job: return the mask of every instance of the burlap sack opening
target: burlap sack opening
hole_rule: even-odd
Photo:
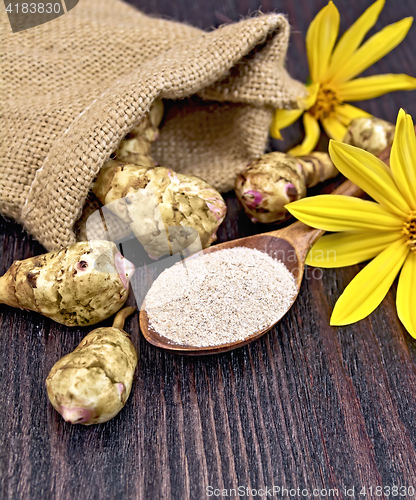
[[[91,185],[99,170],[127,133],[135,126],[157,97],[175,101],[165,120],[160,139],[154,146],[155,158],[159,163],[177,170],[201,176],[222,191],[232,188],[235,174],[253,158],[264,151],[273,107],[295,107],[297,97],[303,94],[303,87],[289,77],[284,68],[289,32],[287,20],[280,14],[260,15],[207,33],[182,23],[148,17],[118,0],[81,0],[77,7],[64,16],[46,24],[20,33],[12,33],[3,4],[0,11],[3,62],[0,91],[2,120],[0,154],[0,212],[17,220],[50,251],[75,242],[74,224],[80,216]]]

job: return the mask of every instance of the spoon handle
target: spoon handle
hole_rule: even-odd
[[[269,233],[271,236],[282,237],[291,243],[297,250],[298,256],[301,261],[304,261],[310,248],[325,232],[324,230],[316,229],[309,226],[299,221],[298,221],[285,228]],[[349,196],[361,197],[364,193],[361,189],[349,180],[347,180],[332,192],[333,194]]]
[[[364,191],[362,190],[350,180],[347,180],[343,183],[330,194],[333,194],[359,197],[364,194]]]
[[[280,231],[275,231],[276,236],[283,236],[294,244],[296,244],[298,251],[299,257],[304,260],[310,248],[325,232],[321,230],[312,228],[298,221]],[[351,180],[347,180],[331,193],[332,194],[360,197],[364,195],[364,191],[356,185]],[[378,155],[379,160],[380,159],[390,167],[390,160],[391,146],[389,146]]]

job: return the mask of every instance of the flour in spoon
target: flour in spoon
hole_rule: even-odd
[[[294,277],[284,264],[261,251],[244,247],[235,247],[197,256],[176,264],[162,272],[153,284],[145,298],[145,306],[151,327],[172,343],[197,347],[216,346],[242,340],[259,331],[271,326],[281,318],[290,306],[297,292]]]

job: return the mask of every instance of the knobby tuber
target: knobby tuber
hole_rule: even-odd
[[[150,110],[145,115],[141,121],[126,137],[121,143],[115,154],[116,158],[121,161],[127,163],[131,163],[147,167],[152,167],[157,165],[151,156],[151,144],[159,137],[159,130],[158,128],[163,117],[164,109],[163,102],[158,98],[153,104]]]
[[[38,312],[62,324],[69,326],[81,326],[95,324],[111,316],[123,306],[129,293],[129,280],[134,272],[134,266],[119,253],[115,244],[107,241],[90,241],[77,243],[59,251],[37,256],[21,261],[15,261],[7,272],[0,279],[0,302],[15,307]]]
[[[339,173],[326,153],[314,152],[306,156],[296,158],[284,153],[274,152],[262,156],[254,161],[242,172],[237,176],[235,184],[235,191],[245,210],[253,222],[270,223],[284,220],[289,216],[284,206],[290,202],[306,197],[306,189],[335,176]],[[392,144],[395,130],[395,125],[372,116],[370,117],[360,117],[351,121],[343,141],[377,155]]]
[[[149,255],[156,259],[167,254],[175,254],[190,246],[195,239],[195,230],[199,236],[202,248],[208,247],[216,238],[217,229],[225,217],[226,205],[220,194],[206,182],[195,176],[179,174],[170,169],[163,167],[150,168],[113,161],[104,166],[94,184],[93,191],[100,201],[125,222],[129,224],[132,230]]]
[[[216,238],[217,229],[225,217],[226,205],[220,193],[199,177],[177,173],[171,169],[156,165],[151,156],[151,143],[158,137],[158,128],[163,116],[163,101],[157,100],[144,118],[121,143],[116,153],[116,159],[105,162],[92,188],[93,192],[102,204],[129,226],[150,257],[156,259],[164,255],[175,254],[183,250],[196,251],[209,246]]]
[[[93,191],[101,202],[128,224],[151,258],[158,258],[166,254],[174,254],[189,246],[195,239],[195,229],[199,237],[202,248],[208,247],[216,238],[216,232],[225,216],[226,208],[225,202],[219,193],[202,179],[194,176],[178,174],[172,170],[164,167],[149,168],[131,164],[124,164],[115,161],[105,163],[93,187]]]
[[[339,173],[326,153],[314,152],[302,157],[296,157],[280,152],[273,152],[261,156],[248,165],[237,177],[235,183],[235,191],[245,210],[253,222],[269,223],[286,220],[288,213],[284,207],[288,203],[306,197],[306,189],[335,176]]]
[[[136,310],[132,307],[127,307],[117,313],[112,327],[104,327],[96,329],[87,335],[73,352],[60,359],[52,368],[46,380],[46,386],[49,399],[53,406],[68,423],[89,425],[106,422],[118,414],[125,404],[130,394],[134,372],[137,365],[137,354],[128,334],[123,330],[125,319]]]
[[[392,144],[395,131],[395,125],[391,123],[375,117],[362,117],[352,120],[348,128],[345,136],[343,142],[363,149],[377,156],[385,149]]]

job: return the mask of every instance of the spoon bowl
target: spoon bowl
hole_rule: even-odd
[[[225,249],[244,247],[261,251],[282,262],[292,274],[295,280],[296,293],[287,309],[277,321],[241,340],[219,345],[198,347],[174,343],[154,330],[150,325],[144,302],[140,314],[140,328],[147,341],[157,347],[182,355],[205,355],[226,352],[243,346],[257,339],[272,328],[289,310],[298,296],[304,272],[306,255],[313,243],[321,237],[324,231],[312,228],[298,221],[285,228],[270,232],[225,242],[203,250],[202,255]],[[363,192],[351,181],[346,181],[332,193],[349,196],[358,196]]]

